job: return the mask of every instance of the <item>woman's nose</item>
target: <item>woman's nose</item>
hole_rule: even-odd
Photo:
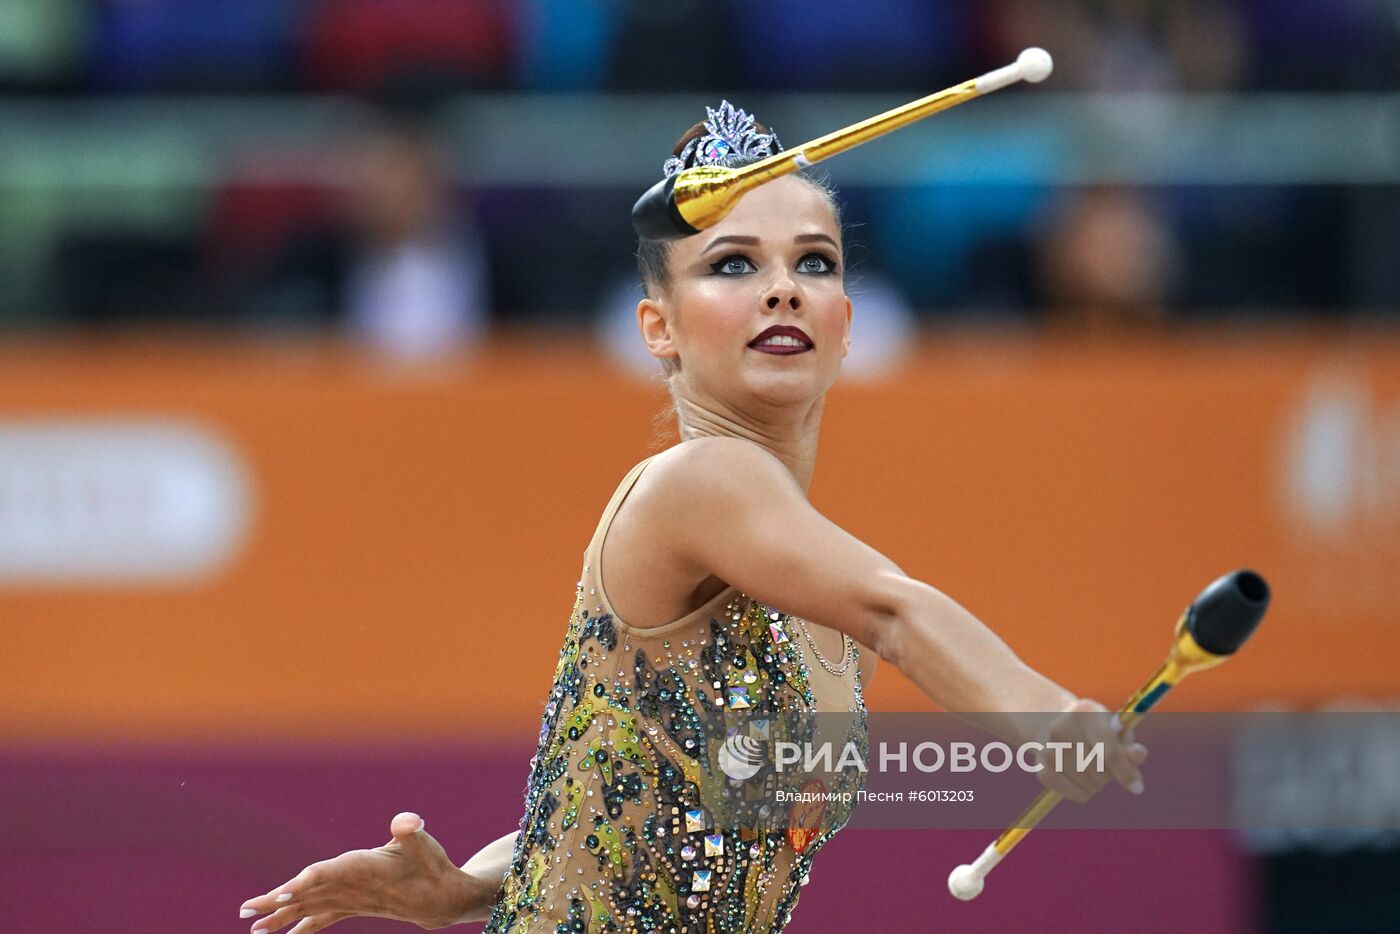
[[[801,301],[795,292],[785,291],[770,294],[766,302],[768,309],[777,309],[783,302],[785,297],[788,307],[795,311],[799,309],[801,305]]]

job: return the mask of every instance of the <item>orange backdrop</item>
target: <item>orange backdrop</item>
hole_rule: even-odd
[[[611,490],[647,449],[659,394],[616,371],[580,339],[498,340],[470,358],[431,373],[404,374],[322,346],[231,347],[182,343],[12,346],[0,352],[0,427],[162,417],[208,430],[246,466],[250,521],[236,548],[201,577],[167,582],[0,579],[4,674],[0,682],[0,737],[104,739],[530,735],[536,727],[588,539]],[[1212,578],[1237,566],[1255,567],[1274,585],[1274,607],[1256,639],[1227,668],[1194,679],[1168,702],[1177,710],[1400,693],[1400,339],[1198,334],[1145,344],[1062,345],[1018,340],[930,339],[898,375],[877,384],[838,386],[829,397],[812,500],[827,516],[979,614],[1032,663],[1074,689],[1111,704],[1122,700],[1161,658],[1178,611]],[[885,665],[869,698],[875,709],[921,709],[926,705],[909,683]]]

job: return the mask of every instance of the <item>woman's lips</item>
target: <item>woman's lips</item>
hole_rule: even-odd
[[[808,352],[813,348],[807,347],[763,345],[759,344],[749,348],[764,353],[774,355],[792,355]]]
[[[776,355],[789,355],[802,352],[813,347],[812,339],[801,328],[794,325],[783,324],[768,326],[747,345],[753,349]]]

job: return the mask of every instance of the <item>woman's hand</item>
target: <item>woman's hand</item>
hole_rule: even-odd
[[[429,930],[483,918],[497,897],[501,879],[489,880],[468,873],[453,864],[440,844],[424,831],[421,817],[405,811],[391,819],[391,841],[377,848],[352,850],[308,866],[289,881],[241,906],[240,918],[270,912],[269,916],[253,923],[252,934],[276,931],[295,920],[301,919],[288,934],[312,934],[348,917],[375,916],[410,922]]]
[[[1057,742],[1077,744],[1063,750],[1063,767],[1057,772],[1053,752],[1048,746],[1040,757],[1044,767],[1037,774],[1044,787],[1078,803],[1085,803],[1113,777],[1133,794],[1140,794],[1144,788],[1138,767],[1147,759],[1147,748],[1134,741],[1131,729],[1119,732],[1117,718],[1101,704],[1087,699],[1078,699],[1050,722],[1039,739],[1040,743]],[[1096,743],[1103,743],[1105,771],[1076,769],[1078,743],[1090,748]]]

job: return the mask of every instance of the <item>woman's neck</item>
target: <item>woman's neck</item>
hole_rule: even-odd
[[[682,442],[701,437],[727,437],[738,438],[755,444],[770,452],[786,465],[805,493],[809,490],[817,453],[821,414],[825,396],[814,402],[806,411],[770,420],[724,411],[680,397],[677,401],[679,435]]]

